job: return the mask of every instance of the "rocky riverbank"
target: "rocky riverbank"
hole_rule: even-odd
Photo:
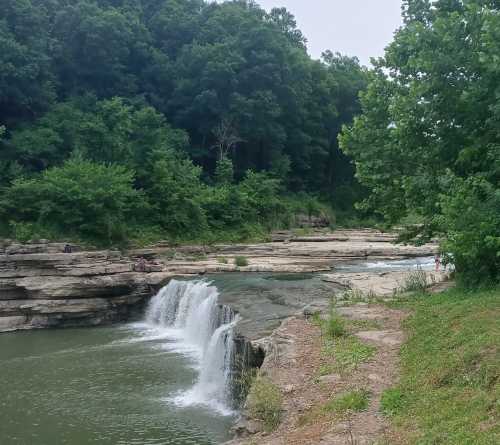
[[[281,394],[280,423],[274,431],[266,429],[266,419],[253,412],[247,402],[241,418],[234,427],[236,438],[225,445],[251,445],[257,443],[264,445],[335,445],[354,444],[367,445],[382,442],[392,433],[387,417],[381,414],[381,400],[383,392],[397,382],[399,375],[399,350],[406,338],[401,325],[408,315],[408,311],[391,309],[380,301],[390,299],[401,290],[409,271],[379,273],[338,273],[324,274],[322,278],[344,286],[344,292],[336,295],[336,316],[342,320],[345,331],[335,338],[329,336],[311,313],[307,312],[286,318],[269,336],[252,343],[255,350],[260,350],[265,357],[259,371],[260,378],[266,379]],[[447,272],[421,271],[432,291],[441,291],[450,285]],[[330,311],[324,311],[318,315],[324,319],[328,319]],[[266,405],[265,394],[259,393],[260,403]],[[362,405],[357,406],[356,397],[362,397]]]
[[[107,250],[103,251],[82,251],[75,247],[71,253],[64,253],[64,244],[41,241],[22,244],[5,241],[0,245],[0,332],[21,329],[93,325],[98,325],[125,319],[174,276],[194,276],[212,273],[241,271],[248,272],[276,272],[285,273],[308,272],[332,272],[338,264],[355,260],[387,260],[432,255],[437,248],[434,243],[418,247],[394,244],[395,235],[369,230],[345,230],[328,233],[318,232],[308,236],[295,236],[287,231],[274,234],[272,242],[252,244],[172,247],[165,243],[146,249],[140,249],[123,252]],[[134,267],[141,256],[154,264],[147,268],[148,272],[135,272]],[[240,267],[234,263],[237,256],[244,256],[248,262],[248,266]],[[342,285],[348,285],[344,276]]]

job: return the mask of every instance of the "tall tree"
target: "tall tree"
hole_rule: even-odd
[[[500,210],[499,206],[500,156],[499,96],[500,74],[498,67],[499,54],[500,6],[496,1],[470,0],[466,1],[442,0],[434,2],[407,0],[405,4],[405,23],[372,74],[367,92],[362,95],[363,115],[356,119],[352,128],[346,128],[341,138],[343,149],[356,159],[358,179],[372,190],[366,203],[393,223],[410,214],[417,214],[425,218],[425,224],[416,229],[427,237],[435,232],[448,234],[446,247],[453,255],[458,272],[471,279],[498,279],[500,267]],[[482,234],[481,247],[465,254],[472,242],[474,232]],[[465,204],[476,199],[484,200],[485,208]],[[457,207],[461,200],[463,204],[460,219]],[[465,231],[465,221],[473,225]]]

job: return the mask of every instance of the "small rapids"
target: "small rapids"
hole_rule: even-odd
[[[190,351],[194,357],[199,371],[198,380],[191,389],[172,398],[173,402],[180,406],[205,405],[223,414],[232,414],[228,407],[231,402],[230,388],[233,353],[233,329],[239,319],[230,308],[218,303],[219,294],[216,287],[205,281],[184,281],[172,280],[169,284],[160,290],[150,301],[146,314],[146,324],[165,335],[166,339],[175,340],[174,348],[180,352]]]

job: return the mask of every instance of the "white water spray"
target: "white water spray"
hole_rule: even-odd
[[[232,356],[233,352],[233,329],[238,320],[229,307],[218,305],[218,290],[205,281],[182,281],[172,280],[169,284],[160,290],[150,301],[146,314],[146,324],[171,332],[174,337],[196,352],[197,360],[200,366],[200,372],[196,384],[188,391],[175,397],[174,401],[181,405],[208,405],[225,414],[230,412],[227,407],[229,400]]]

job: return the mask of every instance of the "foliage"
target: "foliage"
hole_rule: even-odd
[[[279,389],[269,378],[259,375],[254,380],[247,399],[247,406],[251,416],[262,421],[267,432],[268,431],[272,431],[276,429],[281,421],[282,413],[282,395]]]
[[[202,195],[204,187],[200,180],[201,169],[193,165],[191,161],[173,151],[162,150],[152,154],[150,162],[151,168],[149,176],[144,180],[146,187],[146,192],[152,212],[152,220],[173,237],[200,233],[207,229],[207,221],[205,211],[202,206]]]
[[[234,179],[234,169],[232,161],[228,157],[224,157],[218,160],[216,166],[214,177],[216,184],[220,185],[229,184],[233,183]]]
[[[471,0],[466,2],[405,0],[404,5],[404,24],[370,76],[368,88],[361,95],[362,115],[356,118],[353,125],[345,127],[340,138],[343,151],[355,159],[357,179],[370,190],[370,196],[361,204],[361,208],[371,208],[383,215],[389,223],[396,223],[410,214],[422,218],[425,224],[417,226],[413,233],[422,242],[434,234],[445,236],[444,248],[450,253],[460,279],[469,285],[482,281],[498,281],[498,247],[500,211],[497,186],[500,182],[500,145],[498,91],[500,76],[498,65],[500,16],[497,2]]]
[[[402,390],[398,388],[390,388],[385,390],[382,394],[381,399],[381,409],[384,414],[392,416],[401,411],[404,407],[404,395]]]
[[[76,156],[97,163],[121,165],[134,174],[133,188],[144,195],[149,206],[146,221],[133,230],[138,239],[207,239],[226,234],[241,238],[290,224],[292,210],[277,196],[286,192],[309,191],[331,202],[338,188],[349,189],[354,180],[350,160],[340,152],[336,136],[343,123],[350,122],[359,108],[358,91],[366,85],[366,73],[356,59],[327,52],[322,61],[314,61],[306,53],[306,42],[291,13],[284,8],[275,8],[268,13],[251,1],[208,2],[201,0],[161,0],[153,2],[94,0],[3,0],[0,27],[0,185],[4,189],[20,178],[32,179]],[[17,212],[13,217],[18,224],[37,224],[33,214]],[[75,236],[89,237],[89,230],[73,226]],[[345,200],[350,209],[350,198]]]
[[[243,256],[236,256],[234,260],[236,266],[240,267],[244,267],[248,266],[249,263],[247,258]]]
[[[71,236],[77,234],[81,234],[92,240],[99,240],[109,242],[121,242],[128,234],[128,226],[136,219],[135,215],[139,213],[146,205],[143,194],[133,188],[134,175],[122,166],[107,166],[82,160],[75,159],[66,162],[63,166],[45,170],[42,175],[29,179],[16,179],[3,196],[1,204],[2,218],[11,218],[16,234],[22,226],[25,231],[29,224],[20,224],[14,221],[33,221],[39,226],[54,230],[63,235]]]
[[[410,339],[403,347],[401,357],[402,375],[400,384],[383,395],[382,404],[386,412],[392,415],[401,435],[406,437],[409,443],[473,444],[482,445],[498,443],[500,439],[498,400],[500,396],[500,359],[498,349],[500,334],[498,319],[500,308],[500,290],[496,288],[472,291],[456,288],[440,294],[409,298],[405,306],[414,312],[404,326]]]
[[[453,183],[454,192],[452,196],[442,198],[442,223],[447,235],[442,249],[446,252],[451,252],[453,256],[445,259],[455,264],[457,275],[463,284],[468,286],[475,285],[479,282],[494,282],[500,280],[500,189],[484,179],[476,178],[469,178],[465,180],[456,179]]]
[[[334,310],[331,310],[327,320],[325,320],[323,324],[323,328],[325,335],[329,338],[333,339],[345,336],[347,333],[344,319],[339,316]]]

